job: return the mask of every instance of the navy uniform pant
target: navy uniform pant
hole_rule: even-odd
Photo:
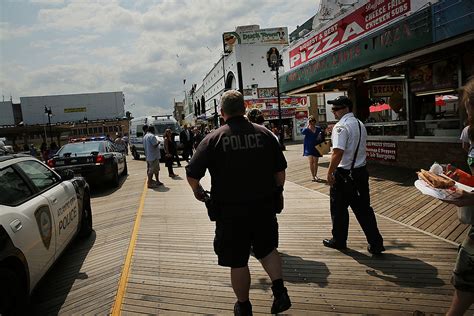
[[[370,245],[375,247],[383,245],[383,240],[378,228],[374,212],[370,204],[369,185],[368,180],[369,176],[365,166],[353,170],[349,178],[349,170],[345,170],[341,168],[337,168],[335,174],[335,183],[330,190],[330,208],[333,228],[332,231],[333,239],[338,243],[345,244],[348,236],[349,220],[348,207],[350,206],[365,234],[367,240]]]

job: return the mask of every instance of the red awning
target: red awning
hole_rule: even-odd
[[[368,108],[371,113],[376,112],[378,112],[386,110],[390,110],[391,108],[389,104],[384,103],[382,104],[376,103]]]
[[[458,98],[457,96],[449,95],[439,95],[435,97],[435,104],[438,106],[444,106],[449,102],[455,102],[459,99]]]

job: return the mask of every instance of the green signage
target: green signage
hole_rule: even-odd
[[[432,43],[431,8],[427,8],[419,12],[411,15],[405,19],[364,38],[348,45],[328,55],[310,62],[297,69],[287,72],[280,77],[280,91],[283,93],[336,76],[391,58],[426,46]]]

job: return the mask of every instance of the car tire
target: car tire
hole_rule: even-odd
[[[92,209],[91,211],[90,195],[86,192],[83,199],[83,206],[82,213],[81,224],[78,235],[81,238],[86,238],[90,236],[93,230]]]
[[[128,175],[128,168],[126,160],[125,160],[124,164],[124,168],[122,174],[123,176]]]
[[[119,175],[118,168],[117,164],[114,164],[112,169],[113,171],[112,180],[112,184],[114,188],[115,188],[119,187],[120,181]]]
[[[23,280],[16,272],[9,268],[5,267],[0,267],[0,315],[10,315],[21,314],[26,308],[27,299],[27,295]]]

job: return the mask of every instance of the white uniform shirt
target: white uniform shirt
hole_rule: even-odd
[[[147,162],[148,161],[153,161],[161,158],[161,155],[159,147],[157,145],[160,143],[154,134],[148,132],[143,138],[144,149]]]
[[[351,111],[350,113],[345,114],[334,127],[332,131],[332,137],[331,137],[333,148],[337,148],[344,151],[342,159],[338,166],[338,167],[350,170],[359,139],[359,133],[358,120]],[[366,146],[367,134],[365,126],[360,121],[361,133],[360,143],[354,167],[355,168],[361,167],[366,165]]]

